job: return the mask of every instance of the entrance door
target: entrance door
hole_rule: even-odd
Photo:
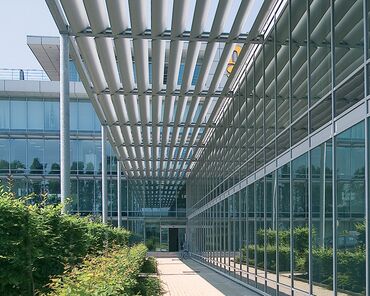
[[[172,252],[178,252],[179,250],[178,230],[178,229],[179,228],[169,228],[169,251]]]

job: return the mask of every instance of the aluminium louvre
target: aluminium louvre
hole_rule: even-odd
[[[203,149],[203,144],[209,140],[214,129],[211,125],[220,115],[224,102],[230,100],[226,97],[235,74],[225,78],[225,69],[234,47],[234,39],[241,35],[244,24],[249,16],[254,1],[242,0],[229,33],[223,32],[230,9],[230,1],[219,0],[207,42],[196,37],[204,33],[208,7],[213,1],[196,1],[189,38],[175,39],[187,30],[187,16],[191,14],[189,1],[174,1],[171,30],[172,41],[160,36],[169,31],[166,26],[168,1],[152,1],[151,11],[147,10],[146,1],[46,0],[61,33],[66,27],[75,53],[73,57],[82,80],[102,124],[106,126],[108,137],[119,160],[124,161],[124,167],[129,177],[169,178],[182,177],[188,174],[193,162]],[[110,31],[115,35],[131,30],[133,36],[138,36],[151,26],[152,38],[118,38],[106,37],[102,32]],[[202,45],[206,45],[199,76],[192,96],[186,94],[193,89],[192,80],[201,51]],[[265,1],[253,30],[257,34],[266,15],[271,9],[271,2]],[[222,54],[219,60],[215,60],[219,36],[223,34],[228,36],[228,41],[224,42]],[[178,85],[181,62],[185,62],[182,77],[182,84]],[[253,38],[247,36],[243,48],[249,47],[253,42]],[[224,95],[215,97],[211,95],[221,87]],[[216,70],[211,70],[213,62],[217,63]],[[163,77],[167,66],[167,82]],[[151,16],[151,24],[148,24],[147,16]],[[151,87],[152,95],[145,93]],[[137,94],[128,94],[137,88]],[[89,35],[79,34],[91,30]],[[206,87],[206,80],[210,80],[210,86]],[[157,95],[164,88],[166,93]],[[150,59],[152,64],[151,74],[149,66]],[[240,68],[242,63],[237,63],[236,68]],[[172,93],[179,88],[179,94]],[[122,88],[127,95],[119,92]],[[152,81],[148,80],[152,73]],[[183,59],[183,52],[187,53]],[[194,121],[197,113],[199,117]]]

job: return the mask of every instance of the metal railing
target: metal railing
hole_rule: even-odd
[[[24,80],[45,81],[50,81],[50,80],[45,71],[36,69],[14,69],[0,68],[0,80]]]

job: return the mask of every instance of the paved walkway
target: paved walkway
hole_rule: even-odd
[[[157,258],[159,272],[165,296],[219,296],[223,295],[232,296],[257,296],[258,294],[242,286],[206,267],[190,259],[182,261],[178,258],[174,256],[166,258]]]

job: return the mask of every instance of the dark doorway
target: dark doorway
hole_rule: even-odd
[[[171,252],[175,252],[179,251],[178,242],[178,228],[169,228],[169,251]]]

